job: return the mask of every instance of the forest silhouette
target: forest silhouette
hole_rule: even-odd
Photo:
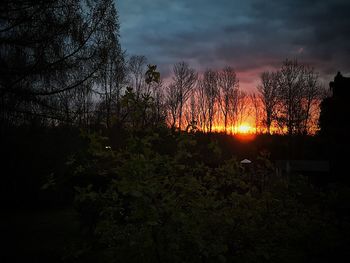
[[[120,45],[118,12],[114,0],[86,1],[74,0],[42,1],[5,1],[0,7],[0,107],[2,172],[0,192],[4,215],[3,227],[5,246],[1,256],[5,262],[229,262],[336,262],[349,257],[350,229],[350,195],[347,159],[349,155],[349,106],[350,79],[338,72],[327,88],[322,87],[317,69],[295,59],[281,59],[281,66],[274,71],[262,72],[255,92],[249,93],[239,87],[239,76],[231,66],[198,72],[185,61],[174,63],[171,80],[163,80],[156,65],[150,64],[145,56],[127,54]]]

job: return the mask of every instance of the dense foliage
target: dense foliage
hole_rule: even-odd
[[[98,136],[87,136],[90,143],[88,154],[76,156],[70,163],[79,182],[76,188],[75,206],[79,212],[86,240],[80,255],[82,261],[101,259],[105,262],[226,262],[232,261],[247,262],[329,262],[347,254],[345,245],[349,240],[349,207],[345,200],[349,200],[348,188],[326,188],[321,190],[310,185],[304,177],[296,177],[291,179],[276,177],[266,152],[262,152],[254,163],[254,168],[243,167],[234,159],[220,160],[220,149],[214,139],[205,145],[206,153],[202,154],[195,134],[172,134],[164,130],[130,138],[126,145],[116,150],[105,148],[106,142]],[[167,152],[166,145],[175,145],[174,151]]]

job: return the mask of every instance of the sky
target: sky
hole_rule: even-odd
[[[163,78],[170,79],[173,64],[182,61],[187,62],[200,73],[209,68],[218,69],[228,66],[234,67],[240,82],[240,87],[248,91],[253,91],[258,83],[261,72],[278,68],[285,59],[296,59],[300,62],[313,66],[320,75],[321,80],[326,87],[339,70],[344,75],[350,77],[350,0],[283,0],[277,1],[255,0],[123,0],[116,0],[117,8],[119,13],[121,44],[128,55],[145,55],[150,63],[157,65]]]

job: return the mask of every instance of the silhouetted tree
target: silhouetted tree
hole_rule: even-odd
[[[261,84],[259,84],[257,88],[261,99],[262,104],[264,108],[265,114],[264,122],[268,133],[270,134],[271,132],[271,126],[276,114],[276,107],[278,103],[278,73],[270,72],[263,72],[261,75]]]
[[[287,60],[283,64],[278,73],[278,79],[277,92],[278,96],[277,119],[280,126],[285,126],[289,135],[306,133],[310,120],[312,105],[319,101],[320,87],[318,83],[318,74],[311,68],[303,64],[299,64],[297,60]]]
[[[147,60],[145,56],[134,55],[133,54],[128,61],[128,68],[129,84],[135,91],[137,98],[139,98],[142,92],[143,94],[145,87],[145,77]]]
[[[198,116],[198,123],[202,131],[206,131],[207,129],[207,111],[208,111],[206,95],[204,87],[202,83],[203,81],[204,80],[200,79],[199,80],[196,87],[195,93],[197,98]]]
[[[171,128],[174,129],[175,127],[178,114],[179,106],[179,101],[178,94],[174,85],[175,84],[171,84],[167,86],[165,91],[166,93],[166,100],[167,112],[169,113],[170,123]]]
[[[234,125],[238,125],[242,124],[243,120],[247,113],[249,109],[249,103],[248,98],[249,100],[247,93],[241,90],[238,90],[236,96],[232,98],[233,100],[233,105],[235,105],[232,111],[232,124]]]
[[[225,67],[222,71],[220,71],[218,76],[219,80],[219,84],[218,99],[219,105],[224,118],[224,128],[225,132],[227,131],[227,127],[229,119],[229,115],[230,111],[232,111],[234,106],[232,102],[234,101],[234,98],[237,94],[239,81],[233,68],[229,67]]]
[[[288,131],[289,135],[293,134],[297,132],[303,120],[302,117],[302,109],[303,93],[304,77],[303,79],[304,66],[300,64],[295,60],[285,60],[280,70],[279,75],[278,96],[280,104],[278,108],[279,114],[278,118],[281,125],[286,126]]]
[[[319,82],[319,74],[313,71],[315,70],[307,66],[305,69],[305,81],[304,85],[305,85],[304,113],[304,121],[303,125],[301,129],[303,134],[308,134],[309,130],[312,123],[312,116],[318,116],[320,102],[324,92]]]
[[[108,130],[111,126],[111,120],[113,116],[118,121],[120,121],[120,99],[124,83],[125,85],[126,66],[124,60],[124,55],[121,49],[118,39],[119,27],[116,10],[112,8],[109,13],[105,15],[104,19],[108,20],[108,27],[105,36],[106,43],[101,51],[102,66],[99,72],[97,87],[99,89],[97,92],[101,98],[102,108],[104,112],[105,125]]]
[[[249,95],[249,96],[252,107],[253,113],[254,113],[255,125],[255,132],[258,133],[258,130],[261,131],[261,126],[262,108],[262,104],[261,97],[255,93],[253,93]]]
[[[178,115],[178,128],[181,129],[182,127],[182,123],[183,109],[185,104],[189,98],[192,90],[195,86],[197,79],[197,75],[194,69],[190,68],[188,64],[184,62],[180,62],[175,64],[173,68],[173,72],[174,74],[173,79],[173,83],[172,88],[174,93],[174,97],[178,98],[172,102],[176,102],[178,109],[177,111]]]
[[[166,121],[167,114],[166,103],[165,99],[163,81],[161,80],[157,83],[152,83],[152,94],[151,94],[154,100],[155,107],[156,111],[156,119],[158,123],[162,122],[165,123]]]
[[[206,126],[206,130],[210,132],[212,131],[213,123],[216,110],[216,104],[218,96],[219,89],[218,82],[218,74],[217,72],[210,69],[209,69],[204,72],[203,77],[199,85],[201,96],[205,100],[201,103],[203,103],[202,111],[202,115],[206,115],[202,118],[206,120],[207,120]]]
[[[187,128],[191,127],[197,129],[198,115],[198,107],[197,103],[196,98],[195,99],[196,94],[195,90],[192,90],[190,98],[190,102],[187,108],[186,116],[187,124]]]
[[[5,1],[1,8],[1,30],[0,34],[1,52],[0,94],[2,103],[2,108],[8,114],[12,115],[11,122],[18,121],[22,122],[29,116],[35,116],[59,120],[71,120],[74,114],[67,114],[71,109],[72,104],[67,102],[66,97],[57,94],[70,94],[79,88],[92,88],[87,82],[96,78],[104,62],[104,51],[112,41],[118,42],[118,23],[113,0],[102,0],[93,2],[72,0],[68,1],[59,0],[57,1]],[[63,103],[66,107],[62,115],[60,105]]]

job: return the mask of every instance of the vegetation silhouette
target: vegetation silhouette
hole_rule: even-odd
[[[346,105],[349,93],[349,79],[338,74],[330,85],[333,95],[322,100],[322,93],[315,70],[295,60],[285,60],[275,72],[263,72],[257,94],[248,94],[240,89],[238,76],[233,68],[228,66],[220,70],[208,69],[200,75],[185,62],[176,63],[173,69],[174,77],[169,85],[164,84],[155,64],[149,63],[144,56],[128,56],[120,47],[118,15],[114,0],[5,1],[0,8],[0,107],[2,172],[0,196],[4,214],[5,262],[27,261],[32,262],[285,262],[330,262],[348,258],[350,202],[349,182],[347,172],[349,109]],[[252,108],[256,122],[264,133],[257,133],[253,140],[242,141],[239,136],[227,134],[241,123]],[[310,166],[321,161],[331,161],[331,173],[319,173]],[[321,110],[319,121],[320,131],[315,134],[312,129],[319,109]],[[286,174],[278,165],[286,161],[290,166]],[[293,165],[301,162],[309,167],[297,170]],[[249,159],[251,163],[241,164],[242,159]],[[213,132],[220,126],[223,132]]]

